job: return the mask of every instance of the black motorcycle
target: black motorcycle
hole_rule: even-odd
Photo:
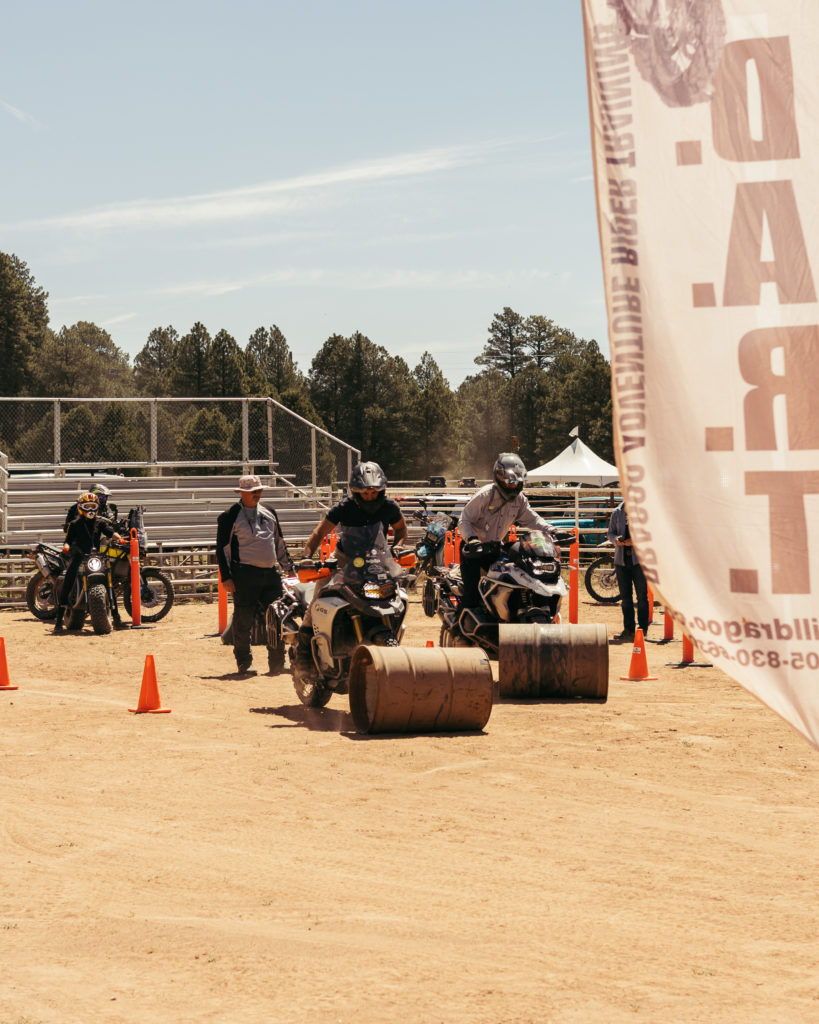
[[[123,604],[128,614],[132,615],[131,568],[129,539],[131,528],[136,529],[140,556],[140,605],[142,622],[149,623],[158,621],[167,615],[174,603],[174,593],[171,578],[166,572],[154,566],[145,566],[147,539],[143,521],[144,510],[141,506],[130,510],[128,516],[116,522],[116,529],[124,538],[123,543],[115,543],[112,538],[101,537],[99,554],[106,558],[111,574],[115,594],[122,597]],[[37,563],[37,570],[28,581],[26,592],[27,606],[34,616],[44,621],[56,619],[56,582],[63,574],[67,566],[67,561],[60,548],[40,542],[28,555]]]
[[[35,617],[46,622],[56,618],[56,592],[57,582],[67,568],[67,561],[60,548],[41,542],[27,555],[37,563],[37,571],[29,578],[26,590],[26,600],[28,608]]]
[[[60,599],[60,603],[66,606],[68,614],[67,629],[72,630],[82,630],[87,615],[90,619],[92,628],[97,635],[106,635],[112,631],[112,619],[117,620],[118,616],[114,614],[115,605],[111,573],[108,559],[97,550],[92,550],[89,554],[82,555],[75,580],[69,594],[62,594],[64,577],[58,580],[57,595]]]
[[[147,553],[147,537],[143,518],[144,508],[140,506],[130,510],[127,518],[119,521],[117,525],[118,532],[124,537],[124,544],[116,545],[112,539],[102,538],[100,550],[109,558],[113,583],[117,593],[121,593],[124,606],[128,614],[132,616],[132,595],[130,549],[130,537],[132,529],[136,531],[140,558],[140,599],[141,621],[145,623],[157,622],[168,614],[174,604],[174,593],[171,578],[164,570],[143,564]]]

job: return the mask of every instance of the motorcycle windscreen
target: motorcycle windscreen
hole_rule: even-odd
[[[347,526],[339,527],[339,545],[347,561],[341,572],[345,580],[360,580],[364,570],[369,568],[370,573],[376,568],[387,571],[392,578],[402,576],[402,569],[393,558],[388,547],[382,524],[379,521],[365,526]]]

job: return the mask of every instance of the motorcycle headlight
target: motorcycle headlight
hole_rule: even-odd
[[[395,592],[395,584],[391,581],[381,583],[369,581],[364,583],[363,594],[365,598],[370,599],[388,598],[393,596]]]
[[[88,559],[87,566],[88,571],[94,573],[102,571],[103,566],[102,559],[96,556],[93,556]]]

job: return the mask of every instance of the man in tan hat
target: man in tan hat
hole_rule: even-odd
[[[252,670],[251,632],[257,606],[260,602],[264,608],[283,594],[279,566],[290,572],[293,568],[275,511],[259,503],[264,489],[260,478],[254,474],[240,477],[237,492],[241,499],[219,515],[217,522],[217,558],[221,579],[226,592],[233,595],[233,649],[239,674],[250,674]]]

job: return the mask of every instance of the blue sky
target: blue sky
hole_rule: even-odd
[[[243,346],[256,326],[279,325],[303,371],[330,334],[360,331],[413,366],[428,349],[453,387],[474,371],[493,315],[507,305],[524,315],[544,314],[583,338],[595,338],[608,356],[605,309],[594,204],[580,0],[411,0],[337,0],[108,3],[33,1],[5,10],[0,79],[0,121],[6,156],[0,169],[0,249],[21,257],[48,294],[52,328],[88,319],[104,327],[131,358],[141,349],[152,327],[172,325],[183,335],[199,319],[213,335],[223,327]]]

